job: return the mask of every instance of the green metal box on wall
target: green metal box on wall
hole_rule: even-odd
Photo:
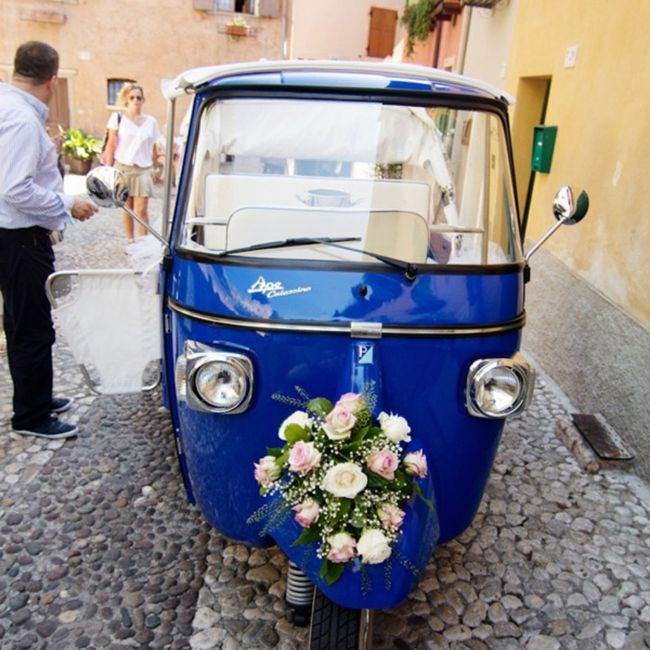
[[[557,130],[557,126],[536,126],[534,129],[534,135],[531,167],[533,171],[547,173],[550,171]]]

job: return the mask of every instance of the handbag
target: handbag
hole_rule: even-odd
[[[107,146],[109,135],[109,130],[110,129],[106,128],[101,153],[103,157],[103,155]],[[119,133],[119,128],[122,117],[122,113],[118,111],[117,116],[117,130]]]

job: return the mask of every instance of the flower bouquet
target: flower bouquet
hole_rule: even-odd
[[[282,447],[270,449],[255,465],[254,475],[263,495],[279,494],[284,512],[293,512],[295,520],[304,530],[293,544],[318,543],[317,555],[322,561],[320,576],[329,584],[336,583],[348,563],[357,571],[363,564],[380,564],[390,557],[404,519],[406,502],[416,494],[433,506],[425,497],[416,479],[427,476],[427,460],[422,450],[405,453],[401,444],[411,442],[410,428],[406,419],[398,415],[381,412],[376,422],[372,416],[373,397],[347,392],[334,404],[324,398],[306,399],[302,402],[286,398],[282,399],[305,406],[304,410],[297,410],[283,421],[279,429],[279,438],[285,442]]]

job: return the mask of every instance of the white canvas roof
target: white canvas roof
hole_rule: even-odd
[[[312,61],[298,60],[281,60],[277,61],[267,61],[249,62],[202,67],[188,70],[180,74],[163,88],[163,92],[167,99],[172,99],[192,91],[195,87],[213,80],[230,76],[269,72],[293,71],[316,72],[367,73],[382,74],[393,77],[426,79],[432,82],[462,84],[474,89],[490,94],[495,98],[502,98],[512,104],[513,98],[499,88],[485,82],[425,66],[392,62],[316,60]]]

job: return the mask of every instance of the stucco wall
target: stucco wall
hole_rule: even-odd
[[[494,9],[475,8],[465,7],[464,13],[469,14],[464,18],[468,23],[468,35],[463,68],[463,73],[490,83],[498,87],[505,88],[509,60],[519,0],[510,0],[505,3],[498,3]]]
[[[564,230],[547,244],[547,248],[581,278],[647,328],[650,324],[650,199],[646,190],[650,160],[650,68],[647,64],[647,25],[650,21],[650,2],[628,2],[612,3],[608,0],[530,0],[520,3],[508,77],[508,90],[516,94],[520,78],[551,77],[551,87],[545,123],[559,126],[551,173],[537,175],[532,200],[528,236],[537,239],[552,222],[549,207],[559,185],[570,183],[587,188],[591,199],[591,213],[579,227]],[[517,173],[520,182],[528,179],[532,134],[524,134],[526,150],[519,158]],[[565,67],[566,51],[571,46],[578,47],[575,67]],[[517,112],[521,107],[515,105],[514,130],[517,137]]]
[[[529,177],[532,136],[530,128],[539,113],[539,97],[549,79],[550,87],[545,124],[559,126],[550,174],[536,174],[530,209],[528,237],[536,240],[553,222],[550,209],[555,191],[566,182],[586,188],[591,196],[591,209],[586,219],[577,226],[563,228],[531,259],[532,279],[527,288],[528,323],[524,335],[524,345],[569,396],[580,413],[602,413],[637,455],[633,467],[641,476],[650,480],[650,410],[650,278],[650,198],[645,190],[650,162],[650,122],[650,69],[647,65],[646,25],[650,19],[650,3],[621,2],[613,4],[605,0],[528,0],[520,2],[507,78],[507,89],[518,96],[514,109],[513,130],[519,185],[524,190]],[[578,47],[574,66],[564,65],[568,47]]]
[[[191,0],[131,0],[127,3],[117,3],[110,0],[80,0],[76,3],[40,2],[33,0],[3,0],[0,15],[0,73],[7,75],[11,68],[16,47],[23,42],[34,39],[48,42],[59,50],[62,76],[69,77],[71,124],[102,136],[109,113],[106,107],[106,78],[134,78],[144,85],[147,100],[144,110],[155,116],[162,127],[165,121],[165,105],[160,90],[160,80],[174,77],[185,69],[198,66],[264,58],[282,58],[282,19],[245,16],[248,23],[255,32],[255,36],[235,38],[223,33],[224,26],[234,15],[228,12],[210,12],[193,10]],[[66,16],[63,25],[21,19],[21,15],[33,10],[61,11]]]
[[[397,11],[401,19],[405,3],[403,0],[292,0],[292,35],[289,58],[328,58],[351,59],[365,58],[368,41],[371,7],[375,7]],[[396,40],[400,38],[401,28],[399,21],[396,31]]]

